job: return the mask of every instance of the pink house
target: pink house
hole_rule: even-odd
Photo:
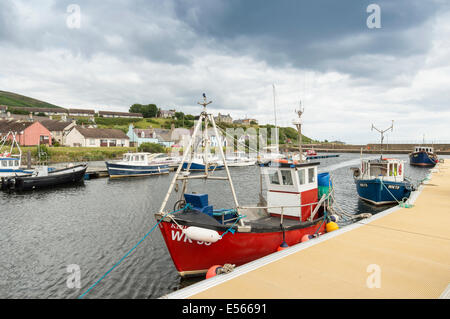
[[[41,144],[52,145],[52,140],[50,131],[39,122],[30,122],[8,121],[0,120],[0,135],[3,136],[7,134],[11,131],[16,133],[16,138],[21,146],[33,146]]]

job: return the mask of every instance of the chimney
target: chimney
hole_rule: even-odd
[[[30,111],[29,116],[29,121],[33,121],[33,115]]]

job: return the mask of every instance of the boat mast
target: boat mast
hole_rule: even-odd
[[[383,143],[384,137],[384,133],[390,130],[393,131],[393,126],[394,120],[392,120],[392,123],[390,127],[384,130],[381,130],[377,128],[372,124],[371,130],[375,129],[377,131],[381,134],[380,149],[380,155],[382,160]]]
[[[274,113],[275,129],[275,133],[276,147],[277,155],[279,152],[279,146],[278,141],[279,143],[278,132],[277,124],[276,107],[276,97],[275,86],[273,83],[273,97]]]
[[[181,180],[186,183],[188,179],[200,179],[223,180],[228,180],[230,185],[231,190],[236,208],[240,207],[239,206],[236,194],[229,170],[222,147],[221,138],[219,134],[212,114],[208,114],[206,108],[212,101],[207,102],[206,94],[203,94],[203,102],[197,102],[204,107],[203,108],[191,138],[187,147],[183,152],[183,157],[173,178],[166,195],[160,207],[159,213],[163,213],[169,198],[177,181]],[[206,167],[204,175],[198,176],[180,176],[181,169],[186,160],[187,156],[193,149],[193,145],[196,137],[204,121],[206,129],[208,120],[211,123],[219,145],[219,151],[228,177],[218,177],[210,176],[208,170],[209,167]],[[206,150],[207,143],[205,143],[205,148],[203,153],[205,160],[204,164],[208,166]],[[193,157],[191,155],[191,159],[187,167],[187,171],[189,172]],[[182,190],[186,190],[186,185],[184,183]],[[207,134],[203,133],[203,138],[207,138]],[[244,221],[240,220],[240,224],[242,225]]]
[[[300,102],[300,109],[295,111],[297,114],[299,119],[293,120],[293,124],[296,126],[298,133],[298,140],[299,158],[299,162],[301,163],[303,162],[302,147],[302,138],[301,127],[302,123],[301,121],[301,117],[304,111],[301,101]]]

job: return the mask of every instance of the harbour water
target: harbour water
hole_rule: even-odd
[[[158,210],[171,180],[172,174],[167,175],[113,180],[102,178],[85,181],[84,185],[18,194],[0,193],[0,298],[76,298],[82,294],[124,256],[156,223],[154,215]],[[84,297],[87,298],[156,298],[193,283],[200,279],[181,279],[177,273],[158,228],[148,238]],[[337,158],[320,159],[319,172],[330,171],[334,176],[337,201],[344,210],[353,213],[377,213],[391,206],[376,208],[358,199],[350,167],[359,166],[360,154],[342,154]],[[230,169],[240,204],[255,204],[258,200],[259,182],[258,167],[253,166]],[[217,208],[231,207],[232,199],[228,184],[223,181],[210,181],[206,184],[200,180],[192,180],[187,191],[208,192],[210,202]],[[66,267],[76,264],[81,270],[81,288],[68,288],[67,283],[70,274]],[[406,176],[416,184],[428,174],[429,169],[413,167],[406,164]],[[408,155],[394,155],[404,160],[408,163]],[[224,176],[225,171],[215,173]],[[173,207],[174,199],[167,207]]]

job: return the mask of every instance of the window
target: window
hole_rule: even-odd
[[[144,155],[140,155],[140,161],[144,161]]]
[[[8,165],[7,161],[3,160],[4,161],[0,161],[2,162],[2,166],[5,167]]]
[[[273,171],[275,172],[269,173],[269,175],[270,183],[273,184],[279,185],[280,184],[279,180],[278,171]]]
[[[19,166],[19,160],[15,160],[15,162],[14,160],[15,164],[14,162],[15,166]]]
[[[300,185],[306,184],[305,183],[305,173],[306,173],[305,169],[301,169],[299,170],[298,171],[299,181]]]
[[[315,168],[309,168],[308,171],[308,183],[314,183],[316,180],[315,172]]]
[[[89,139],[89,144],[91,145],[95,145],[95,139]]]
[[[282,182],[283,180],[283,185],[293,185],[293,182],[291,172],[290,170],[281,170]]]
[[[107,146],[108,146],[108,141],[106,140],[100,140],[100,146],[104,147]]]
[[[7,161],[9,162],[9,166],[12,167],[14,166],[14,161],[12,160]]]

